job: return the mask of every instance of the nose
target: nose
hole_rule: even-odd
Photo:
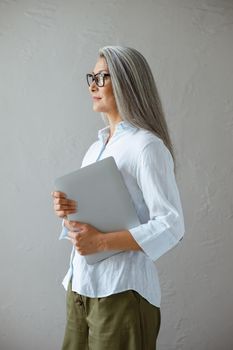
[[[93,80],[90,85],[89,88],[90,91],[95,91],[97,88],[98,90],[98,87],[95,81],[96,80]],[[93,88],[94,86],[94,89]]]

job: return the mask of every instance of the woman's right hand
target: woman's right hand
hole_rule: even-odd
[[[77,212],[77,202],[73,200],[67,198],[67,196],[65,193],[58,191],[54,191],[56,192],[52,192],[51,194],[53,198],[54,206],[54,210],[56,215],[61,218],[66,218],[68,214],[72,214]]]

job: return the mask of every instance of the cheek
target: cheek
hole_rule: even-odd
[[[112,89],[113,88],[109,88],[106,92],[105,96],[106,100],[107,100],[111,103],[113,104],[114,103],[115,105],[115,100],[114,95]]]

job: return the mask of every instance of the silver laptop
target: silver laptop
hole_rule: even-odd
[[[122,175],[115,162],[114,158],[111,156],[98,161],[64,176],[60,177],[55,180],[55,186],[57,190],[66,193],[69,199],[76,200],[78,204],[77,209],[77,213],[68,215],[68,220],[74,221],[78,221],[90,224],[103,233],[109,232],[125,230],[138,226],[140,223],[134,204],[126,186]],[[100,252],[84,256],[88,264],[93,264],[121,252],[122,251],[114,251]]]

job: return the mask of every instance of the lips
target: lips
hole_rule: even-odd
[[[102,98],[96,96],[92,96],[92,97],[94,100],[98,100]]]

